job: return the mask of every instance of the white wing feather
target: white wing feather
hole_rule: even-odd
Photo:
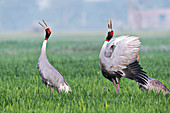
[[[130,36],[131,37],[127,36],[120,36],[122,37],[115,38],[113,41],[111,40],[106,51],[111,51],[112,48],[113,53],[112,51],[111,58],[111,70],[114,71],[122,70],[122,69],[126,68],[126,66],[136,61],[138,52],[139,50],[140,49],[136,47],[139,47],[141,44],[141,42],[140,42],[138,37]],[[113,50],[112,46],[115,46],[115,49]],[[107,53],[109,52],[104,52]]]

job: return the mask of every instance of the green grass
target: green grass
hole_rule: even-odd
[[[118,94],[115,93],[113,83],[104,78],[100,70],[98,59],[99,52],[105,38],[105,33],[101,33],[99,34],[96,33],[92,34],[62,34],[58,35],[54,34],[50,38],[47,47],[47,55],[50,63],[62,73],[70,86],[73,92],[66,94],[67,93],[59,94],[55,90],[55,95],[52,94],[49,87],[45,87],[39,74],[37,67],[37,61],[39,57],[42,43],[44,35],[29,34],[15,35],[10,34],[6,35],[0,35],[0,107],[0,112],[48,112],[55,112],[59,113],[62,112],[83,112],[88,113],[95,112],[99,113],[108,112],[128,112],[132,113],[133,112],[137,113],[156,112],[168,113],[170,110],[170,93],[164,96],[162,93],[142,92],[138,87],[138,83],[122,77],[120,84],[123,87]],[[160,32],[156,34],[153,32],[131,33],[131,34],[141,37],[142,45],[140,53],[140,63],[149,76],[159,80],[170,89],[170,33]]]

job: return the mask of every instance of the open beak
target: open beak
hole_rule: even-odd
[[[110,18],[110,24],[109,21],[107,21],[108,25],[108,30],[111,31],[112,29],[112,22]]]
[[[38,22],[46,30],[48,27],[44,20],[42,20],[44,24],[44,25],[39,22]],[[44,26],[45,25],[45,26]],[[45,27],[46,26],[46,27]]]

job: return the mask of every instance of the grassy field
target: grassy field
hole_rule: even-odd
[[[74,113],[78,112],[83,113],[88,113],[95,112],[99,113],[108,112],[117,113],[121,112],[140,113],[152,112],[153,113],[157,112],[166,113],[170,112],[170,93],[164,96],[162,93],[142,92],[138,87],[137,83],[122,77],[120,84],[123,87],[118,94],[115,93],[113,83],[104,78],[100,70],[98,58],[99,52],[105,38],[106,33],[80,34],[52,34],[47,45],[47,56],[50,63],[62,73],[70,86],[73,92],[66,94],[67,93],[59,94],[55,90],[55,95],[52,94],[49,87],[45,87],[39,74],[37,67],[37,61],[39,57],[44,35],[43,33],[39,35],[31,34],[16,35],[8,34],[0,35],[0,107],[0,112],[34,112],[49,113],[54,112],[58,113],[65,112],[70,112]],[[169,88],[170,88],[170,33],[166,32],[139,32],[137,33],[129,33],[132,35],[139,36],[142,43],[140,53],[140,63],[149,76],[159,80]],[[123,34],[130,34],[128,33],[120,33]]]

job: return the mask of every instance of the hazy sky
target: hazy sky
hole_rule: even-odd
[[[126,30],[130,28],[129,21],[129,6],[136,10],[160,9],[165,8],[170,8],[170,1],[164,0],[157,0],[155,3],[155,0],[128,0],[122,0],[116,1],[118,0],[61,0],[31,0],[27,1],[17,0],[0,0],[0,32],[15,32],[34,31],[38,31],[39,29],[38,21],[43,19],[47,21],[49,25],[57,31],[75,31],[79,30],[84,31],[89,31],[93,30],[100,31],[105,30],[107,26],[106,21],[112,19],[115,30],[116,29]],[[159,15],[162,17],[166,19],[166,15]]]

